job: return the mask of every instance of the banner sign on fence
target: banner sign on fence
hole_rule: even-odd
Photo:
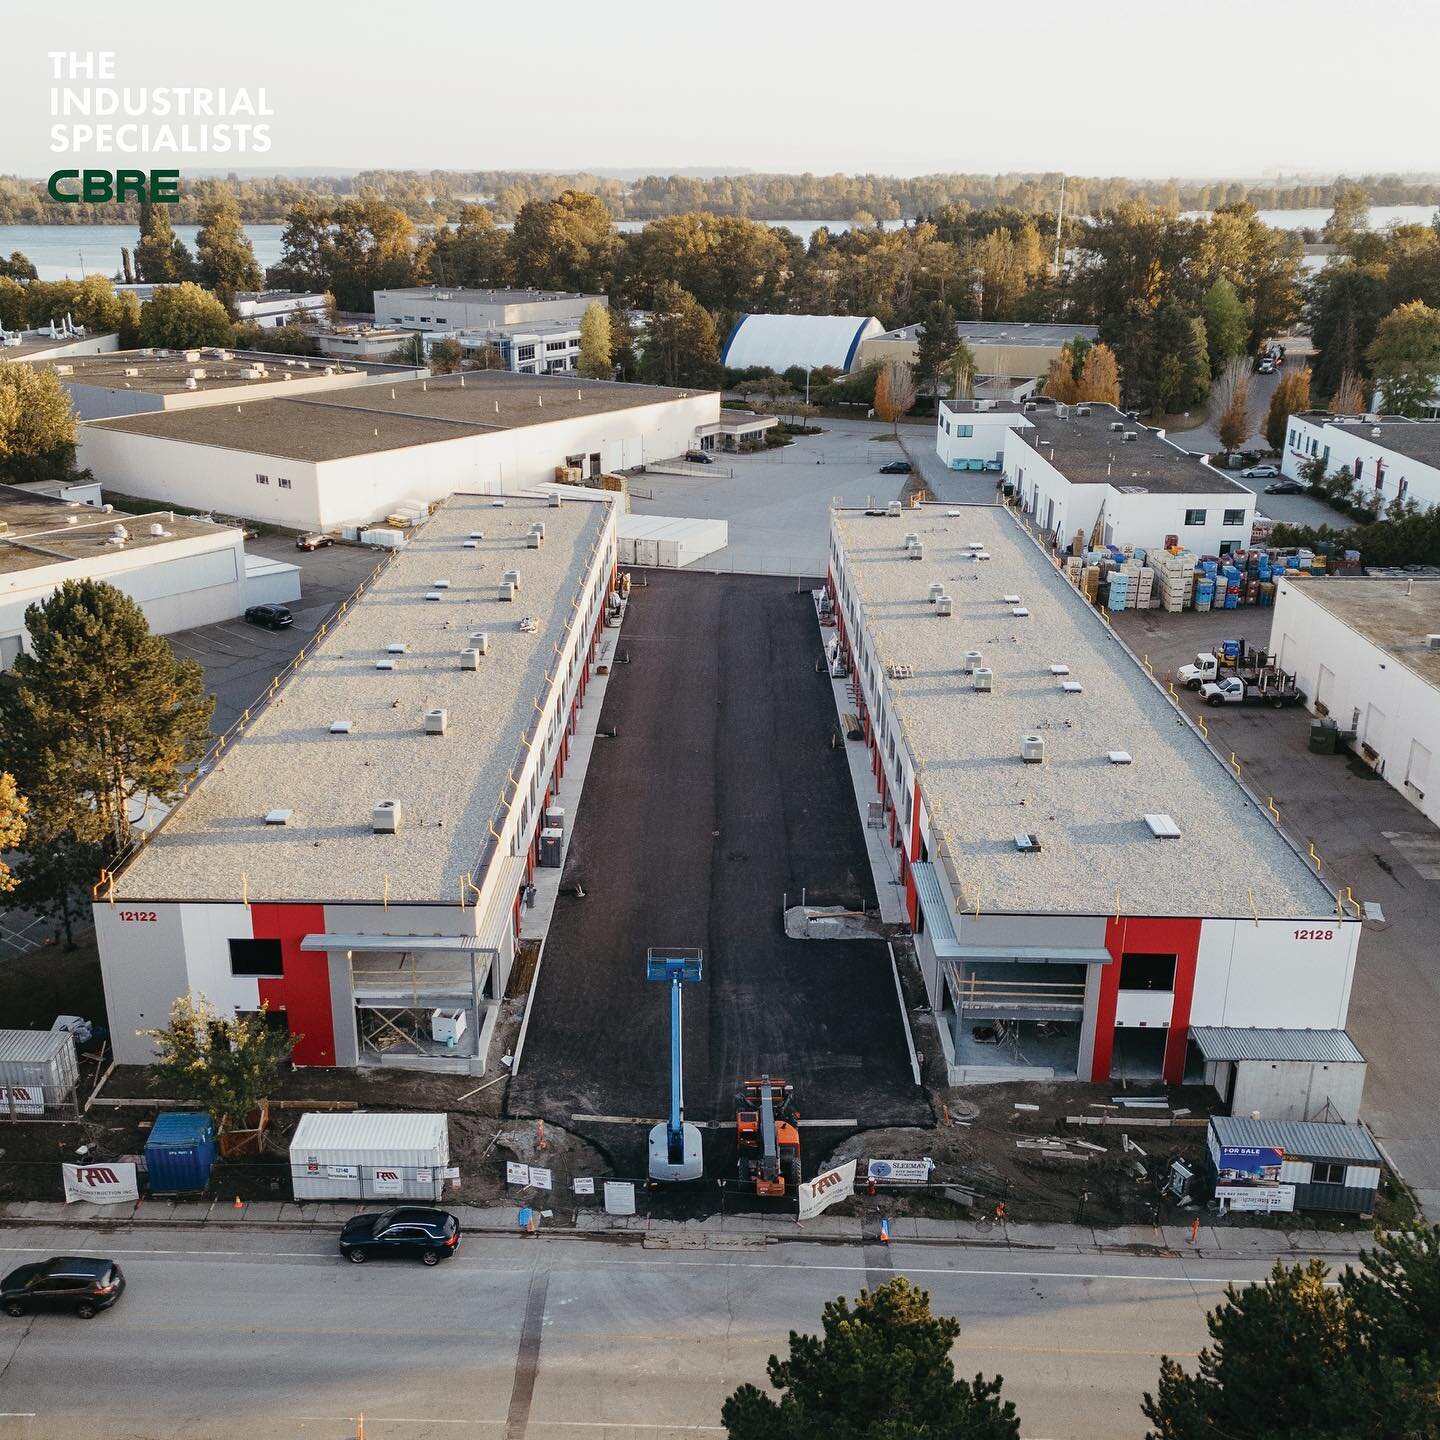
[[[377,1168],[372,1170],[374,1193],[378,1195],[385,1194],[404,1194],[404,1180],[398,1170]]]
[[[918,1160],[902,1159],[871,1159],[868,1163],[867,1177],[878,1183],[901,1184],[926,1184],[935,1164],[928,1156]]]
[[[614,1215],[632,1215],[636,1213],[634,1182],[612,1181],[606,1180],[604,1186],[605,1212]]]
[[[112,1162],[90,1164],[61,1164],[66,1203],[81,1202],[108,1204],[134,1202],[139,1199],[136,1165],[132,1163]]]
[[[574,1194],[585,1195],[593,1196],[595,1192],[594,1177],[575,1177],[573,1183]]]
[[[527,1186],[531,1183],[529,1177],[530,1173],[528,1165],[522,1163],[506,1161],[506,1183]]]
[[[535,1188],[548,1191],[552,1189],[553,1181],[551,1169],[531,1166],[529,1170],[529,1184]]]
[[[798,1190],[799,1202],[799,1220],[803,1221],[819,1215],[831,1205],[850,1197],[854,1192],[857,1161],[852,1160],[819,1175],[810,1183],[801,1183]]]
[[[8,1089],[0,1088],[0,1113],[8,1114],[41,1116],[45,1109],[43,1090],[38,1087],[14,1087]]]
[[[1216,1198],[1230,1211],[1253,1211],[1292,1212],[1295,1207],[1296,1186],[1292,1184],[1277,1184],[1264,1187],[1216,1185]]]

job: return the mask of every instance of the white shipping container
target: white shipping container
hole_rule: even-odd
[[[728,545],[728,523],[724,520],[629,513],[618,515],[617,526],[621,562],[663,568],[680,568],[696,562]],[[633,560],[626,561],[627,545],[633,545]]]
[[[298,1200],[440,1201],[444,1191],[444,1172],[449,1162],[447,1116],[439,1114],[353,1112],[344,1114],[310,1113],[303,1115],[289,1147],[294,1198]]]
[[[43,1102],[46,1109],[58,1106],[70,1096],[78,1084],[78,1064],[74,1038],[68,1031],[0,1030],[0,1089],[43,1093]],[[9,1114],[10,1096],[0,1096],[0,1119]],[[20,1099],[16,1097],[16,1109],[20,1109]]]

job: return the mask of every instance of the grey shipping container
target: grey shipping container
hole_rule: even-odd
[[[439,1201],[443,1196],[448,1155],[448,1120],[443,1114],[361,1112],[334,1114],[312,1112],[303,1115],[289,1147],[293,1189],[296,1201],[351,1199],[387,1201]]]
[[[73,1036],[66,1031],[0,1030],[0,1092],[0,1116],[34,1114],[58,1108],[70,1098],[78,1085],[78,1060]]]

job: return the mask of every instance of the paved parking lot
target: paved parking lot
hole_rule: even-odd
[[[219,735],[265,692],[271,680],[314,635],[317,628],[383,560],[383,553],[371,548],[338,544],[315,552],[299,552],[291,535],[256,538],[247,542],[247,552],[301,565],[301,599],[290,606],[296,623],[284,631],[270,631],[250,625],[241,618],[219,624],[176,632],[167,637],[178,656],[199,661],[204,669],[206,685],[216,694],[217,702],[211,731]]]
[[[651,571],[647,588],[636,588],[617,649],[631,658],[612,672],[600,720],[601,733],[615,725],[618,737],[596,741],[540,972],[520,1073],[510,1086],[509,1110],[567,1122],[576,1114],[660,1117],[668,1099],[668,1004],[666,991],[643,978],[646,948],[667,945],[699,947],[705,951],[705,978],[685,996],[686,1111],[692,1120],[731,1120],[736,1082],[764,1070],[793,1082],[805,1117],[912,1124],[930,1114],[912,1078],[887,948],[878,941],[790,941],[782,934],[782,897],[874,907],[876,900],[843,745],[831,748],[835,717],[830,681],[814,667],[821,650],[809,591],[780,578]],[[629,1144],[643,1144],[644,1130],[632,1126]]]
[[[1369,1061],[1363,1116],[1418,1194],[1430,1218],[1440,1217],[1440,1121],[1433,1102],[1440,1091],[1440,965],[1434,940],[1440,918],[1440,832],[1398,792],[1352,756],[1310,754],[1307,711],[1239,707],[1207,708],[1182,690],[1187,710],[1203,714],[1214,746],[1224,754],[1234,752],[1251,787],[1274,798],[1287,832],[1304,846],[1313,843],[1331,882],[1352,888],[1356,899],[1380,904],[1385,920],[1365,923],[1349,1014],[1348,1030]],[[1267,647],[1274,610],[1257,608],[1221,613],[1123,612],[1115,630],[1161,674],[1226,637]]]

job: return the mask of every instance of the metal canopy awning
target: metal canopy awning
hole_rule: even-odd
[[[1067,946],[1003,946],[957,943],[946,949],[944,958],[963,961],[1042,964],[1112,964],[1114,957],[1103,947]]]
[[[493,954],[493,947],[484,944],[475,936],[439,935],[399,935],[330,933],[309,935],[302,938],[300,949],[309,952],[365,952],[446,951]]]

